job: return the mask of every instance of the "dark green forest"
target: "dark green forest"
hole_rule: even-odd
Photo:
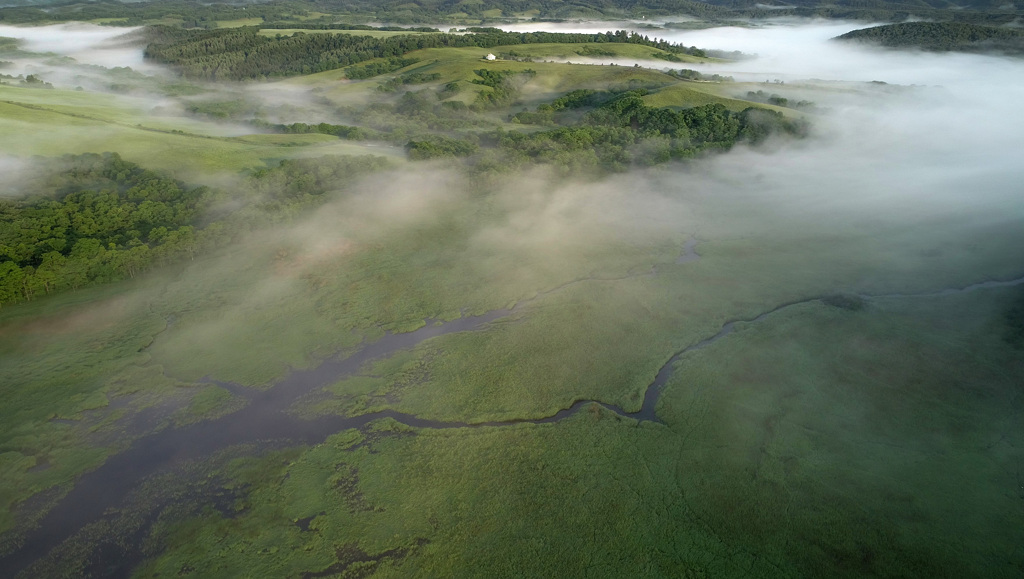
[[[1024,53],[1024,32],[1018,29],[1000,28],[956,22],[908,22],[874,27],[849,32],[836,38],[841,41],[869,43],[891,48],[914,48],[932,51],[1004,51],[1010,53]]]
[[[130,277],[154,264],[166,263],[194,254],[203,241],[199,216],[210,204],[210,191],[204,187],[192,188],[123,160],[115,152],[101,155],[89,154],[46,162],[24,196],[0,200],[0,304],[79,287],[92,283]]]
[[[196,257],[198,253],[218,247],[252,228],[288,218],[319,202],[326,193],[343,188],[358,176],[385,168],[388,162],[376,157],[324,157],[316,159],[285,160],[271,168],[258,170],[246,179],[244,189],[249,192],[250,203],[229,213],[215,205],[223,194],[205,187],[192,187],[122,159],[117,153],[71,155],[54,160],[35,159],[34,174],[15,196],[0,199],[0,306],[93,284],[135,277],[141,271]]]

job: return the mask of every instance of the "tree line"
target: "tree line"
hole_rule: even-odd
[[[213,30],[186,30],[158,25],[148,31],[150,42],[145,51],[146,58],[174,67],[188,78],[216,80],[245,80],[313,73],[347,67],[376,58],[389,59],[382,62],[346,69],[350,78],[363,78],[392,71],[405,60],[402,56],[413,51],[428,48],[467,47],[491,48],[499,46],[546,43],[581,44],[588,43],[626,43],[643,45],[677,54],[703,54],[701,50],[623,30],[593,34],[536,32],[507,32],[492,28],[470,28],[466,34],[420,34],[377,38],[347,34],[315,34],[297,33],[291,36],[269,37],[260,35],[258,26]]]

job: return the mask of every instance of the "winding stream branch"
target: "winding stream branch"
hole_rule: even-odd
[[[215,452],[232,446],[260,441],[285,439],[298,444],[317,444],[332,434],[348,429],[363,429],[373,421],[389,418],[410,427],[439,429],[499,427],[526,423],[537,424],[558,422],[573,415],[588,405],[597,404],[623,417],[659,423],[656,408],[663,390],[671,378],[677,362],[687,353],[707,347],[731,334],[738,324],[759,322],[772,314],[797,305],[828,299],[832,296],[815,296],[778,305],[751,318],[728,321],[714,335],[675,352],[661,367],[648,387],[640,410],[628,413],[620,407],[595,400],[577,400],[572,405],[544,418],[485,422],[435,421],[392,410],[386,410],[352,417],[330,416],[309,420],[287,414],[285,410],[302,396],[355,374],[369,361],[414,347],[426,340],[449,333],[480,330],[492,322],[519,310],[530,302],[575,283],[626,278],[588,278],[573,281],[541,293],[512,307],[440,323],[431,323],[413,332],[387,335],[345,358],[330,358],[313,369],[293,371],[268,390],[261,391],[230,383],[214,382],[248,399],[248,404],[236,412],[214,419],[174,429],[165,430],[140,438],[127,450],[110,458],[96,470],[83,474],[69,493],[43,517],[37,528],[27,533],[21,549],[0,559],[0,568],[12,576],[26,569],[89,523],[99,520],[121,504],[125,496],[148,477],[171,465],[208,456]],[[1006,281],[987,281],[960,288],[915,294],[857,295],[863,300],[944,296],[984,289],[1024,284],[1024,277]],[[700,258],[695,249],[698,241],[690,239],[676,263],[686,263]],[[657,272],[653,270],[627,277],[650,275]]]

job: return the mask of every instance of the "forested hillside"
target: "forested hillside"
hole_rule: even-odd
[[[955,22],[908,22],[881,26],[857,30],[839,36],[836,40],[861,42],[894,48],[915,48],[934,51],[1003,51],[1013,53],[1024,53],[1024,32],[1017,29],[1003,28]]]
[[[248,20],[274,25],[337,25],[339,16],[346,18],[347,25],[371,21],[397,23],[445,23],[476,24],[523,16],[546,19],[591,18],[634,18],[688,15],[708,20],[793,16],[902,21],[911,15],[940,20],[1008,23],[1024,10],[1024,3],[998,0],[967,0],[960,2],[945,0],[797,0],[790,2],[761,2],[757,0],[716,0],[705,2],[694,0],[585,0],[568,3],[549,0],[482,0],[471,2],[448,0],[420,0],[415,2],[400,0],[279,0],[265,3],[209,4],[185,0],[126,2],[105,0],[97,2],[58,2],[0,8],[0,23],[35,23],[74,20],[114,20],[113,25],[136,25],[159,22],[179,24],[186,27],[217,28],[219,21]]]
[[[344,34],[298,34],[293,36],[269,37],[260,35],[257,27],[251,27],[206,31],[156,27],[151,33],[152,42],[147,48],[145,57],[177,68],[186,78],[238,80],[307,74],[340,68],[375,58],[394,58],[424,48],[467,47],[491,48],[497,46],[546,43],[598,43],[613,42],[639,44],[673,53],[703,56],[704,51],[624,31],[592,34],[577,34],[538,32],[524,33],[506,32],[492,28],[475,28],[468,34],[437,34],[403,35],[384,38]],[[379,69],[372,74],[380,74],[390,70]],[[358,74],[354,78],[373,76]]]

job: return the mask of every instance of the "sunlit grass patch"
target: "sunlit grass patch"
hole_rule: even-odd
[[[218,28],[234,28],[246,26],[257,26],[263,23],[263,18],[241,18],[243,19],[225,20],[216,21],[216,23]]]

